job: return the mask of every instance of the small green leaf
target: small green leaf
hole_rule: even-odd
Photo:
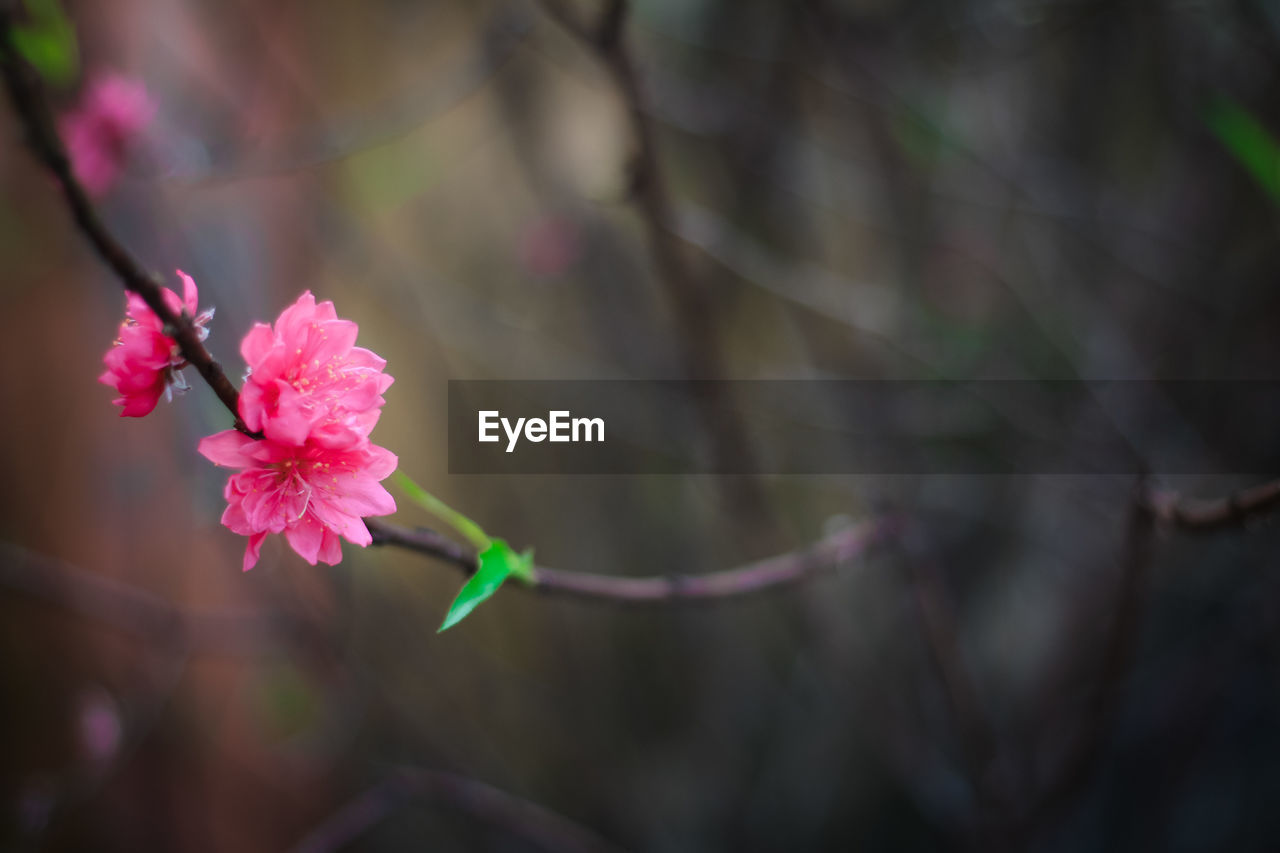
[[[532,549],[528,549],[522,554],[518,554],[503,540],[494,537],[487,548],[477,555],[478,568],[456,596],[438,632],[442,632],[454,626],[468,615],[481,603],[493,595],[510,575],[527,583],[533,580]]]
[[[27,0],[30,24],[14,27],[11,31],[12,45],[49,83],[64,87],[73,81],[78,70],[78,47],[74,27],[63,11],[57,0]]]
[[[1247,111],[1234,102],[1222,100],[1209,111],[1207,122],[1220,141],[1263,189],[1270,194],[1273,200],[1280,202],[1280,146],[1264,126]]]
[[[413,501],[454,528],[461,534],[481,553],[490,546],[490,538],[478,524],[450,507],[442,501],[426,491],[400,470],[395,473],[397,485]]]

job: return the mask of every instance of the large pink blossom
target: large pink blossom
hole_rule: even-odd
[[[109,75],[99,79],[88,87],[80,104],[60,121],[60,129],[76,177],[91,195],[102,195],[113,185],[124,167],[130,148],[142,130],[154,117],[155,107],[145,89],[140,83],[118,75]]]
[[[151,412],[161,396],[171,398],[173,391],[185,391],[188,387],[180,372],[186,363],[174,339],[164,334],[164,323],[139,296],[129,292],[126,303],[126,318],[120,326],[118,338],[103,357],[107,370],[99,377],[99,381],[116,389],[120,396],[112,402],[122,407],[121,416],[141,417]],[[198,291],[192,278],[179,270],[177,274],[182,279],[184,293],[181,299],[171,289],[163,288],[162,295],[168,307],[176,313],[186,312],[193,317],[199,338],[204,341],[208,333],[207,325],[214,313],[212,309],[198,314]]]
[[[339,537],[365,547],[372,541],[362,517],[392,514],[397,506],[381,483],[397,466],[396,455],[367,441],[349,448],[331,448],[310,440],[298,447],[268,439],[257,440],[231,429],[202,439],[198,451],[215,464],[241,470],[228,479],[224,492],[228,505],[221,520],[232,531],[249,537],[242,565],[245,572],[256,564],[262,543],[268,533],[283,533],[293,549],[313,566],[318,560],[334,566],[342,559]]]
[[[322,447],[345,448],[360,445],[374,428],[385,400],[381,395],[394,380],[382,372],[386,362],[370,350],[354,346],[359,326],[353,322],[338,318],[332,302],[317,303],[309,290],[281,313],[274,326],[258,323],[245,337],[240,348],[249,370],[240,398],[239,412],[247,427],[276,442],[299,447],[310,441]]]

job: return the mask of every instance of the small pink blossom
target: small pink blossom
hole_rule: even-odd
[[[397,509],[393,498],[380,483],[395,470],[398,460],[390,451],[367,442],[347,448],[332,448],[310,440],[301,446],[279,443],[269,438],[257,440],[231,429],[202,439],[198,451],[213,463],[241,470],[229,478],[223,493],[229,504],[220,521],[232,531],[249,537],[242,565],[246,572],[256,564],[262,543],[268,533],[283,533],[291,547],[313,566],[318,560],[333,566],[342,558],[339,536],[356,545],[367,546],[372,541],[362,517],[392,514]]]
[[[101,196],[113,185],[124,167],[129,150],[140,132],[153,118],[156,108],[141,83],[118,75],[110,75],[101,78],[88,87],[80,104],[60,121],[60,129],[76,177],[91,195]]]
[[[151,412],[161,396],[171,399],[173,391],[185,391],[188,386],[180,371],[186,363],[174,339],[164,334],[164,323],[138,295],[131,292],[126,295],[127,316],[120,327],[118,338],[104,356],[107,369],[99,378],[100,382],[116,389],[120,396],[112,402],[122,407],[121,416],[141,417]],[[182,279],[184,294],[181,299],[170,289],[162,287],[162,295],[168,307],[176,313],[186,312],[193,317],[199,339],[204,340],[208,334],[207,324],[213,318],[213,309],[198,314],[198,291],[192,278],[179,270],[177,274]]]
[[[273,327],[259,322],[245,337],[240,348],[249,370],[240,398],[239,412],[248,429],[262,432],[267,439],[298,447],[310,441],[322,447],[343,448],[355,446],[366,440],[377,421],[384,401],[382,394],[394,380],[382,372],[386,361],[369,350],[354,346],[358,330],[356,323],[338,318],[332,302],[317,303],[310,291],[304,292],[295,303],[284,310]]]
[[[519,248],[519,261],[526,271],[540,278],[555,278],[563,275],[580,259],[582,252],[582,236],[580,227],[572,220],[564,216],[550,215],[529,224],[520,237]]]

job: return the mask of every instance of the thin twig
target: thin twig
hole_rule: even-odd
[[[1144,507],[1158,523],[1193,532],[1207,532],[1241,525],[1255,517],[1280,507],[1280,479],[1247,488],[1224,497],[1204,500],[1186,499],[1173,492],[1149,488],[1143,499]]]
[[[820,540],[805,549],[784,554],[733,569],[698,575],[676,574],[641,577],[626,577],[535,567],[532,587],[535,591],[630,604],[657,604],[681,600],[711,600],[735,597],[805,580],[863,556],[871,549],[895,536],[899,526],[897,519],[887,516],[868,520]],[[374,538],[374,544],[396,545],[450,563],[469,574],[476,570],[475,554],[430,530],[406,528],[383,520],[370,519],[366,522]]]
[[[918,533],[904,538],[907,552],[903,566],[912,595],[915,611],[931,664],[943,692],[959,744],[965,772],[976,797],[985,809],[995,809],[1003,806],[1007,793],[993,782],[993,765],[998,753],[998,743],[982,704],[979,693],[969,668],[964,659],[957,614],[939,567],[923,546]]]
[[[548,809],[476,780],[450,773],[414,768],[401,768],[373,787],[349,802],[308,834],[294,849],[294,853],[330,853],[341,849],[387,818],[401,807],[415,800],[445,805],[507,831],[546,850],[570,853],[620,853],[620,848],[592,831]]]
[[[186,611],[143,589],[77,568],[60,560],[8,543],[0,543],[0,586],[16,591],[105,623],[116,629],[136,636],[158,647],[182,647],[201,652],[234,655],[255,653],[266,647],[270,638],[302,626],[288,616],[245,609]]]
[[[727,375],[713,300],[704,282],[690,270],[683,242],[669,230],[668,223],[674,221],[673,207],[639,75],[623,33],[629,8],[629,0],[608,0],[592,25],[573,14],[563,0],[541,0],[542,9],[561,27],[591,50],[610,75],[625,109],[635,147],[630,174],[630,194],[640,214],[657,277],[673,309],[679,333],[677,338],[685,371],[689,379],[724,379]],[[755,455],[723,385],[710,382],[697,400],[703,422],[716,441],[714,445],[719,470],[755,474]],[[770,525],[770,517],[762,494],[751,479],[721,482],[730,501],[762,524]]]
[[[1065,809],[1089,781],[1104,755],[1109,727],[1116,713],[1120,690],[1131,666],[1137,648],[1140,631],[1144,589],[1151,561],[1155,518],[1145,500],[1149,492],[1145,475],[1136,486],[1128,515],[1120,581],[1112,623],[1105,648],[1097,685],[1073,746],[1054,775],[1030,805],[1021,826],[1023,833],[1033,833],[1042,829]]]

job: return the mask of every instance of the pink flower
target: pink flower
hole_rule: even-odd
[[[188,387],[180,372],[186,363],[175,341],[164,333],[164,323],[138,295],[131,292],[127,294],[127,315],[120,327],[118,338],[103,357],[107,370],[99,377],[99,381],[116,389],[120,396],[112,402],[122,407],[121,416],[141,417],[151,412],[162,395],[171,400],[173,390],[185,391]],[[208,334],[207,323],[213,318],[213,309],[197,314],[198,294],[194,281],[180,270],[176,272],[183,282],[184,294],[182,300],[171,290],[163,287],[162,294],[167,305],[176,313],[185,311],[194,318],[199,338],[204,341]]]
[[[384,392],[394,380],[382,372],[386,361],[369,350],[353,346],[359,329],[356,323],[338,318],[332,302],[317,303],[309,290],[282,312],[274,327],[257,323],[244,339],[240,348],[249,370],[240,398],[239,413],[250,430],[262,432],[269,440],[300,447],[309,441],[326,448],[348,448],[365,441],[379,418]]]
[[[223,493],[229,503],[220,521],[232,531],[249,537],[243,563],[245,572],[256,564],[266,534],[283,532],[292,549],[314,566],[318,560],[334,566],[342,559],[339,536],[357,545],[366,546],[372,541],[362,517],[394,513],[397,505],[380,482],[394,471],[398,460],[394,454],[367,441],[349,448],[332,448],[310,440],[299,447],[267,439],[257,440],[231,429],[202,439],[198,451],[215,464],[241,469],[229,478]]]
[[[117,75],[100,78],[88,88],[79,106],[65,116],[60,123],[61,134],[70,157],[75,176],[90,194],[96,196],[104,194],[116,180],[123,169],[129,149],[139,133],[153,118],[156,108],[141,83]]]
[[[582,252],[582,236],[580,227],[572,220],[563,216],[552,215],[540,219],[530,224],[521,234],[519,244],[519,260],[525,270],[539,278],[555,278],[563,275],[580,259]]]

